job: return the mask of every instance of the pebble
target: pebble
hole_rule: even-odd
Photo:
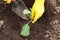
[[[59,32],[60,32],[60,24],[55,24],[57,25],[53,25],[53,28]]]
[[[27,40],[29,39],[24,39]]]
[[[46,33],[51,33],[48,31],[46,31]]]
[[[52,36],[51,32],[49,35]]]
[[[3,19],[2,21],[1,19],[0,24],[3,25],[4,23]]]
[[[59,20],[54,18],[50,23],[50,25],[58,24],[59,22]]]
[[[47,34],[43,37],[48,38],[49,36],[49,34]]]
[[[51,38],[50,36],[50,40],[53,40],[52,36]]]
[[[0,20],[0,28],[4,23],[4,21],[2,20]]]
[[[1,24],[0,27],[1,29]]]
[[[55,7],[55,8],[58,14],[60,11],[60,7]]]

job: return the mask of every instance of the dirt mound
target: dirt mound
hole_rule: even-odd
[[[45,9],[46,9],[44,14],[35,24],[31,24],[30,22],[31,29],[30,32],[30,36],[25,38],[25,37],[20,36],[20,33],[22,26],[23,25],[29,21],[27,21],[22,19],[17,15],[13,12],[12,12],[11,8],[12,4],[8,5],[5,5],[1,4],[0,7],[0,23],[2,19],[3,23],[2,25],[0,24],[1,25],[0,28],[0,40],[60,40],[60,6],[58,5],[60,5],[59,1],[53,0],[46,0],[45,5]],[[27,6],[28,8],[32,7],[34,1],[30,0],[26,1],[28,0],[23,0]]]

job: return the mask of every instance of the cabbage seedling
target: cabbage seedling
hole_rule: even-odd
[[[29,23],[33,20],[30,20],[28,23],[23,26],[22,27],[21,36],[29,36],[30,32],[30,28]],[[31,19],[31,15],[31,11],[30,11],[26,9],[22,12],[30,19]]]
[[[30,28],[29,23],[32,21],[30,20],[29,22],[22,27],[21,35],[24,36],[29,36],[30,32]]]

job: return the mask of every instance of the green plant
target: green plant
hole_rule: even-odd
[[[30,20],[29,22],[22,27],[21,35],[24,36],[29,36],[30,32],[30,28],[29,23],[32,21]]]
[[[30,20],[28,23],[22,26],[21,36],[29,36],[30,32],[30,28],[29,23],[33,20]],[[26,10],[23,12],[26,16],[27,17],[30,19],[31,19],[31,12],[32,11]]]

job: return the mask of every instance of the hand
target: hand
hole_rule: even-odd
[[[3,0],[7,2],[6,3],[10,4],[11,2],[11,0]]]
[[[44,4],[45,0],[35,0],[35,2],[32,8],[32,15],[31,13],[32,17],[32,23],[35,23],[43,14],[45,9],[44,8]]]

